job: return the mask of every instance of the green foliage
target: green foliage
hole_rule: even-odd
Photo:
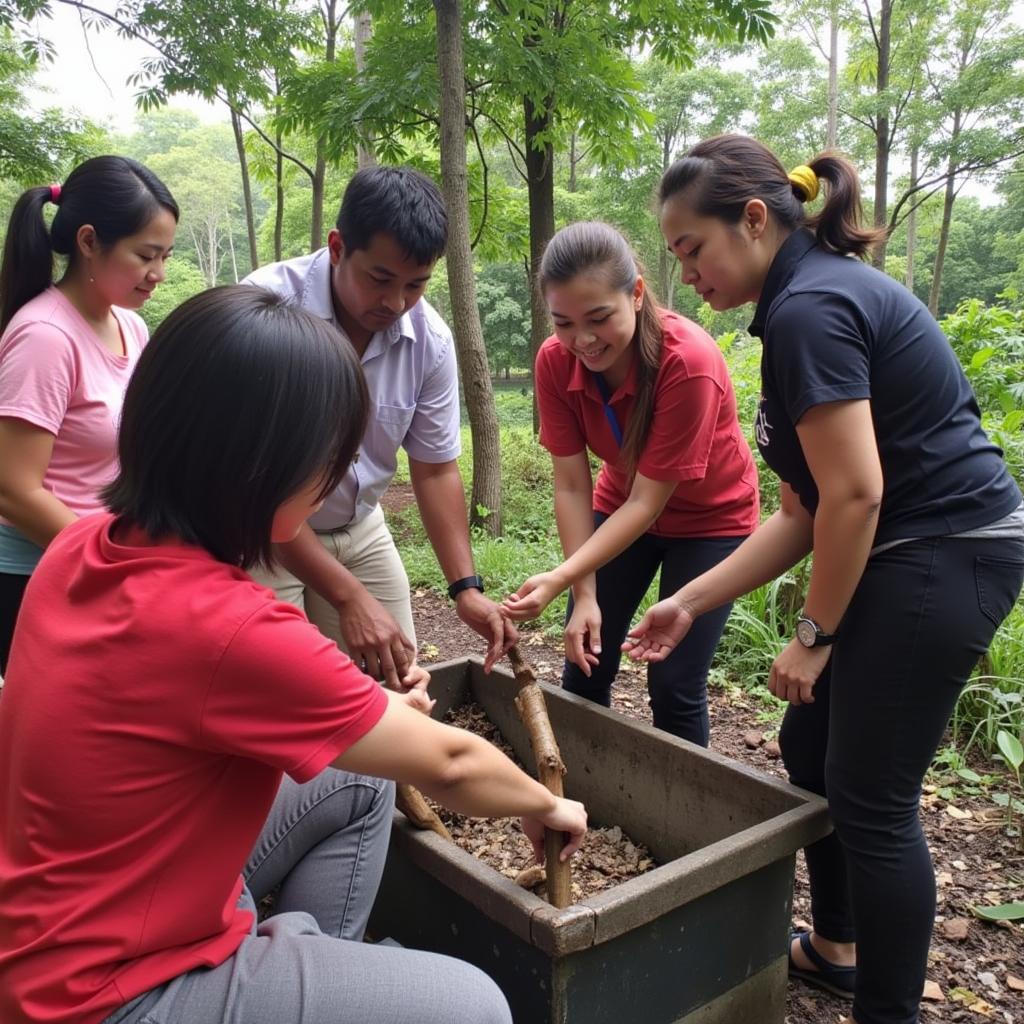
[[[961,303],[953,313],[943,319],[941,324],[966,372],[983,413],[983,424],[994,441],[1002,447],[1010,470],[1018,481],[1024,480],[1024,352],[1024,310],[1014,309],[1004,304],[987,305],[978,299],[970,299]]]
[[[529,369],[530,301],[528,281],[522,264],[510,263],[491,263],[484,266],[477,276],[476,288],[485,345],[492,374],[497,375],[503,371],[507,374],[513,369]]]
[[[3,27],[4,21],[0,7],[0,178],[12,179],[26,187],[61,178],[76,163],[87,156],[95,154],[101,135],[98,129],[80,117],[55,108],[49,108],[37,113],[28,112],[25,91],[31,81],[38,59],[36,54],[27,54],[9,29]]]
[[[159,285],[140,311],[143,318],[152,333],[167,315],[182,302],[206,288],[207,283],[199,269],[190,261],[181,257],[173,257],[167,262],[167,278]]]

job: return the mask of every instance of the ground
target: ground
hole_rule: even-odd
[[[987,799],[960,797],[951,805],[932,792],[925,793],[921,818],[933,853],[938,884],[938,908],[928,974],[930,998],[923,1003],[922,1022],[999,1022],[1003,1024],[1024,1024],[1024,927],[983,922],[971,914],[971,906],[1024,900],[1024,853],[1017,839],[1007,836]],[[718,751],[773,774],[784,776],[771,730],[762,720],[763,705],[736,687],[715,686],[709,692],[712,746]],[[483,652],[483,642],[457,619],[449,603],[433,591],[416,591],[413,603],[421,660],[428,668],[430,663]],[[849,1004],[797,982],[790,983],[786,1024],[836,1024],[846,1016]],[[628,665],[619,673],[612,708],[635,719],[650,721],[643,670]],[[557,684],[562,658],[558,642],[525,630],[521,647],[545,681]],[[809,917],[808,886],[800,864],[794,898],[794,921],[804,925]]]

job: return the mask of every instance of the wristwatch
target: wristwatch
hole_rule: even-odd
[[[456,580],[448,586],[447,591],[449,598],[454,600],[457,594],[465,590],[473,588],[477,589],[482,592],[485,590],[484,582],[481,576],[477,575],[473,575]]]
[[[802,616],[798,619],[796,627],[796,637],[803,646],[809,648],[832,645],[838,638],[838,633],[829,634],[824,632],[814,620],[806,616]]]

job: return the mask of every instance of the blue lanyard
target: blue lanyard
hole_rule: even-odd
[[[620,450],[623,444],[623,434],[615,413],[610,404],[611,393],[603,374],[599,373],[593,374],[602,398],[604,412]]]

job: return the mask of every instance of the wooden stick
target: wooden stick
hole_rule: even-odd
[[[409,820],[412,824],[421,829],[433,831],[449,841],[453,841],[450,833],[439,817],[429,805],[418,789],[408,783],[397,783],[396,788],[396,795],[395,802],[396,806]]]
[[[544,698],[534,670],[523,658],[517,646],[513,645],[507,653],[520,689],[516,701],[516,706],[527,729],[536,759],[540,782],[556,796],[563,797],[563,777],[566,771],[553,733]],[[545,868],[549,903],[559,909],[571,904],[571,869],[569,861],[562,862],[558,857],[565,843],[565,833],[545,830]]]

